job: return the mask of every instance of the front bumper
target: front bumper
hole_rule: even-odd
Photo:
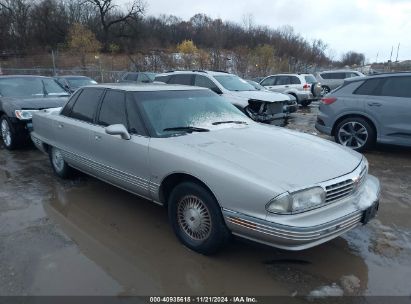
[[[292,250],[301,250],[310,248],[333,239],[346,232],[360,225],[365,224],[376,215],[378,209],[380,186],[378,180],[372,176],[368,177],[361,190],[357,194],[333,203],[332,206],[326,206],[300,214],[290,215],[279,215],[271,217],[269,215],[266,220],[259,219],[227,209],[223,209],[223,214],[227,225],[234,235],[238,236],[271,246],[283,249]]]

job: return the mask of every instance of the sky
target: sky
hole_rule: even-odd
[[[368,61],[373,62],[377,59],[377,52],[379,62],[389,60],[392,46],[394,48],[392,60],[396,60],[397,47],[400,42],[399,60],[411,59],[411,0],[317,0],[313,1],[303,0],[209,0],[202,1],[189,0],[146,0],[146,10],[145,15],[159,16],[161,14],[171,14],[186,20],[198,13],[204,13],[211,17],[243,24],[245,16],[251,16],[254,24],[276,28],[286,25],[292,26],[294,30],[308,40],[321,39],[328,45],[327,54],[337,61],[345,51],[354,51],[364,53]],[[126,5],[130,0],[118,0]]]

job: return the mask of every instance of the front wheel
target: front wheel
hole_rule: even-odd
[[[12,150],[17,147],[17,136],[15,128],[6,115],[4,115],[0,118],[0,122],[1,134],[4,145],[8,150]]]
[[[168,203],[168,213],[171,224],[176,235],[183,244],[194,251],[207,255],[217,252],[224,244],[228,240],[230,233],[225,224],[219,205],[211,193],[203,187],[193,182],[183,182],[174,188],[170,196]]]
[[[49,148],[49,156],[52,167],[54,172],[60,177],[64,179],[71,177],[72,171],[71,167],[66,163],[63,157],[61,150],[54,147]]]
[[[340,144],[348,147],[354,150],[359,151],[363,151],[369,148],[374,145],[376,138],[376,134],[374,129],[367,120],[360,117],[353,117],[345,119],[338,124],[335,130],[335,141]]]

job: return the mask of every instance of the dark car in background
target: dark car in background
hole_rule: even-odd
[[[56,76],[55,79],[62,87],[70,93],[72,93],[78,89],[78,88],[89,85],[97,84],[97,82],[89,77],[76,75],[68,75],[66,76]]]
[[[316,128],[321,132],[334,136],[336,142],[358,151],[362,151],[373,146],[374,142],[407,146],[411,146],[411,72],[406,73],[394,73],[365,77],[358,77],[345,80],[343,85],[324,97],[320,105],[316,124]]]
[[[139,83],[151,83],[154,81],[156,74],[157,73],[149,72],[128,72],[124,74],[123,74],[121,78],[117,81],[119,82],[123,82],[128,83],[132,82]]]
[[[69,95],[53,78],[38,76],[22,76],[0,76],[0,127],[2,139],[6,148],[12,150],[29,142],[29,131],[32,126],[32,116],[33,112],[49,108],[60,107],[65,104]]]

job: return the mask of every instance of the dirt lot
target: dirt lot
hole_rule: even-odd
[[[312,249],[300,252],[289,252],[238,240],[231,241],[223,252],[213,257],[206,257],[189,251],[177,241],[168,224],[166,210],[93,178],[82,175],[72,181],[63,181],[54,176],[46,156],[33,148],[12,152],[0,149],[0,295],[232,295],[405,295],[411,295],[411,209],[411,149],[382,146],[366,154],[370,164],[370,173],[379,177],[382,184],[382,198],[379,216],[366,226],[358,228],[337,239]],[[314,105],[293,115],[287,127],[315,134],[313,126],[317,107]]]

